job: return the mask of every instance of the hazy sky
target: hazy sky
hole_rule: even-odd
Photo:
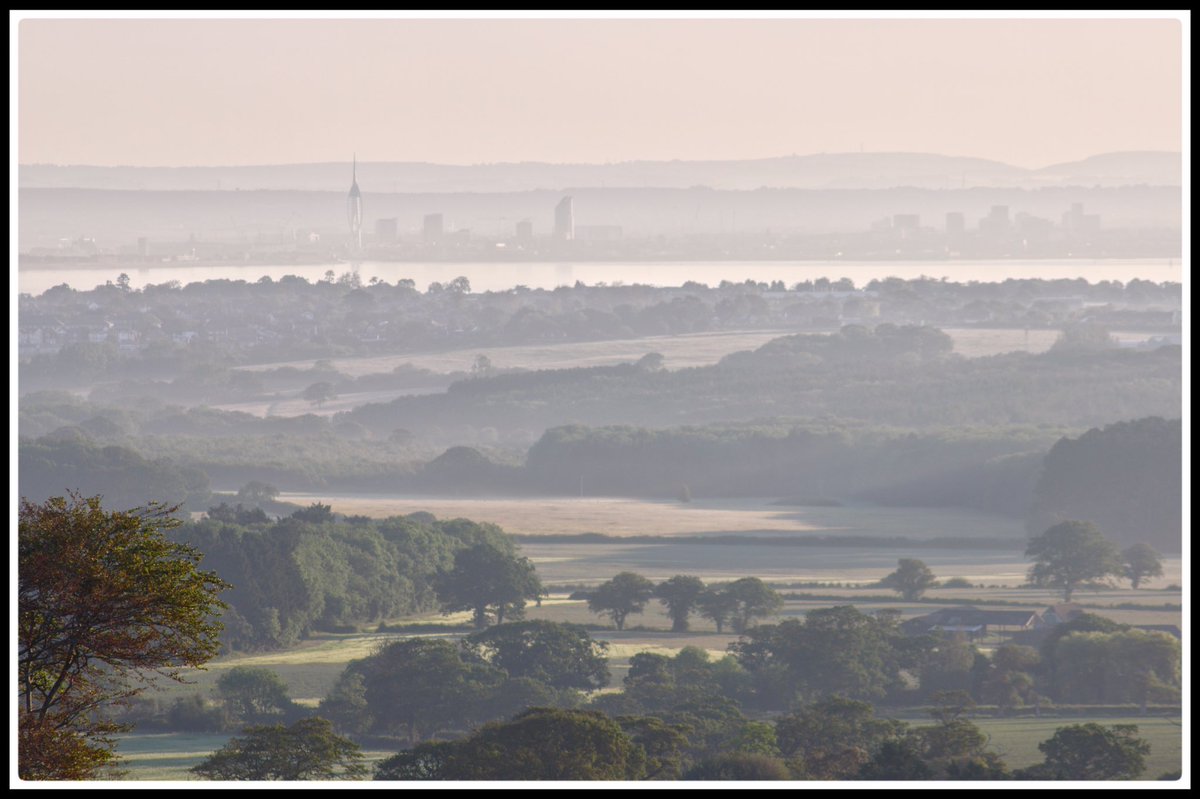
[[[344,161],[355,150],[360,160],[468,163],[504,161],[599,162],[644,159],[722,159],[849,151],[916,151],[991,158],[1031,168],[1114,150],[1178,150],[1181,146],[1182,25],[1177,20],[539,20],[25,20],[20,23],[18,131],[20,163],[211,165]]]

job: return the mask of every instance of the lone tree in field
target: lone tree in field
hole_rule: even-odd
[[[289,726],[279,724],[246,728],[243,736],[232,739],[190,771],[206,779],[242,781],[365,779],[370,773],[363,763],[360,747],[352,741],[335,734],[329,720],[315,717],[301,720]]]
[[[651,581],[640,575],[629,572],[622,572],[596,589],[588,599],[589,609],[594,613],[610,616],[619,631],[623,629],[626,618],[629,614],[639,614],[643,612],[646,605],[654,595],[655,586]]]
[[[927,589],[935,585],[937,581],[935,576],[923,561],[912,559],[899,559],[897,570],[883,578],[880,584],[899,593],[905,600],[912,601],[920,599]]]
[[[1162,565],[1158,554],[1150,545],[1143,543],[1137,543],[1124,550],[1122,554],[1125,564],[1124,576],[1131,581],[1132,588],[1136,590],[1146,578],[1160,577],[1163,573]]]
[[[325,401],[335,398],[337,396],[335,387],[331,382],[325,381],[310,384],[303,392],[303,398],[320,407],[322,406]]]
[[[1065,601],[1070,601],[1072,594],[1080,585],[1112,576],[1120,576],[1125,572],[1121,553],[1090,522],[1076,521],[1064,521],[1052,527],[1030,541],[1025,554],[1036,561],[1029,571],[1029,580],[1036,586],[1062,588]]]
[[[22,779],[93,779],[113,757],[111,734],[125,728],[97,719],[96,712],[102,705],[139,694],[156,674],[183,683],[182,669],[201,665],[218,654],[221,625],[215,618],[224,605],[217,593],[230,587],[213,573],[198,570],[201,554],[190,547],[169,541],[163,533],[180,523],[171,516],[178,508],[155,503],[129,512],[105,512],[98,497],[69,496],[51,498],[41,505],[22,500],[19,513],[18,672],[19,772]]]
[[[698,600],[705,590],[704,582],[698,577],[686,575],[677,575],[657,585],[654,596],[667,608],[667,615],[672,619],[672,632],[686,632],[689,628],[688,617],[696,608]]]

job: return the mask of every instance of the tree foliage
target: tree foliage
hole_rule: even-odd
[[[298,511],[304,518],[294,516],[265,524],[246,525],[210,519],[181,526],[174,537],[206,553],[205,563],[235,586],[225,597],[231,606],[223,618],[226,626],[221,643],[242,652],[288,647],[315,630],[333,630],[434,610],[439,606],[436,589],[440,574],[450,571],[457,551],[483,542],[508,553],[514,548],[499,527],[462,520],[438,520],[426,514],[354,523],[334,515],[326,504]]]
[[[442,780],[451,778],[445,776],[448,760],[457,747],[456,741],[427,741],[418,744],[410,749],[402,751],[380,762],[376,767],[373,780],[386,781]]]
[[[686,632],[689,628],[688,618],[695,609],[698,601],[705,589],[703,581],[698,577],[687,575],[676,575],[659,584],[655,589],[655,595],[666,608],[667,615],[672,619],[672,632]]]
[[[851,605],[811,610],[803,620],[787,619],[779,623],[750,628],[730,649],[755,680],[758,699],[764,706],[788,708],[799,699],[814,701],[834,695],[857,699],[869,699],[882,696],[900,680],[899,670],[916,664],[915,656],[907,650],[908,640],[900,634],[892,620],[863,614]]]
[[[464,639],[463,646],[474,656],[506,671],[511,678],[527,678],[557,689],[575,689],[589,691],[608,685],[609,673],[605,654],[607,643],[593,640],[584,628],[578,625],[538,620],[501,624],[476,633]]]
[[[706,758],[688,770],[684,779],[700,781],[774,781],[789,780],[793,777],[786,764],[778,758],[767,755],[747,752],[730,752]]]
[[[912,559],[903,558],[898,561],[898,569],[882,579],[881,585],[896,591],[906,600],[913,601],[920,599],[927,589],[937,584],[937,578],[923,561]]]
[[[260,667],[238,666],[225,672],[217,681],[217,690],[230,718],[239,723],[256,724],[280,718],[293,711],[294,704],[287,694],[287,685],[274,670]]]
[[[1038,696],[1034,674],[1041,661],[1038,651],[1032,647],[1010,644],[1005,644],[995,649],[981,681],[980,694],[983,702],[993,704],[1006,711],[1017,706],[1036,703]]]
[[[1038,745],[1045,758],[1044,763],[1034,767],[1036,778],[1058,780],[1126,780],[1138,778],[1145,771],[1145,758],[1150,752],[1150,744],[1137,737],[1137,725],[1114,725],[1108,728],[1091,722],[1059,728],[1054,736]]]
[[[182,669],[200,666],[218,653],[220,591],[230,587],[213,573],[199,570],[200,554],[192,548],[169,541],[163,533],[178,524],[170,515],[178,508],[154,504],[131,512],[104,511],[99,497],[85,498],[76,495],[52,498],[39,506],[22,500],[19,518],[18,696],[22,746],[20,764],[30,764],[30,778],[78,778],[90,768],[111,758],[111,741],[106,735],[117,728],[95,718],[99,706],[138,694],[154,674],[183,682]],[[56,755],[39,748],[63,746],[61,773],[55,770]]]
[[[1065,601],[1070,601],[1072,595],[1082,584],[1121,575],[1124,569],[1121,555],[1113,544],[1105,539],[1098,529],[1090,522],[1064,521],[1048,529],[1040,535],[1030,540],[1025,552],[1026,556],[1036,561],[1029,571],[1029,581],[1036,585],[1062,589]]]
[[[1181,656],[1179,642],[1171,636],[1163,633],[1132,629],[1109,632],[1074,632],[1059,639],[1053,649],[1054,698],[1060,702],[1113,704],[1131,702],[1145,704],[1151,701],[1169,702],[1177,699],[1180,686]]]
[[[299,720],[290,726],[280,724],[248,727],[242,736],[234,738],[190,771],[206,779],[243,781],[306,780],[335,780],[362,779],[370,773],[363,764],[360,747],[352,741],[335,734],[330,721],[317,717]]]
[[[608,615],[614,622],[618,630],[623,630],[627,615],[642,613],[646,605],[654,595],[655,587],[651,581],[640,575],[630,572],[622,572],[596,588],[588,598],[588,607],[593,613]]]
[[[1136,543],[1124,550],[1122,555],[1125,565],[1124,576],[1131,581],[1132,589],[1138,589],[1145,580],[1149,578],[1162,576],[1163,570],[1159,554],[1149,545],[1145,543]]]
[[[508,722],[487,724],[467,738],[443,747],[427,747],[423,755],[432,779],[456,780],[637,780],[645,774],[646,753],[616,722],[603,714],[592,711],[532,708]],[[405,758],[406,765],[415,759]]]
[[[533,565],[528,559],[486,543],[481,543],[458,551],[455,555],[453,569],[439,576],[435,587],[444,612],[471,610],[475,626],[481,629],[486,626],[490,615],[502,624],[506,616],[519,618],[527,600],[537,600],[544,592]]]
[[[776,734],[780,750],[787,759],[793,771],[807,779],[826,780],[853,779],[866,762],[877,752],[884,742],[902,735],[907,726],[902,722],[875,717],[873,707],[868,703],[836,696],[800,709],[776,720]]]
[[[732,599],[733,607],[730,617],[731,625],[734,631],[740,634],[746,631],[756,619],[763,618],[777,613],[784,605],[783,598],[758,577],[746,577],[732,582],[721,589]]]
[[[737,600],[735,596],[726,590],[728,584],[708,585],[697,599],[697,605],[701,616],[712,621],[716,627],[718,633],[723,633],[723,629],[737,610]]]
[[[1183,521],[1183,443],[1181,419],[1150,416],[1091,429],[1079,436],[1061,438],[1047,453],[1035,487],[1028,529],[1033,534],[1063,519],[1088,519],[1122,546],[1144,541],[1161,552],[1181,552]],[[1109,418],[1128,418],[1145,414],[1117,415]]]
[[[308,386],[303,392],[303,398],[320,407],[327,401],[337,397],[337,392],[335,387],[331,382],[325,381],[319,381]]]
[[[405,734],[414,744],[424,737],[442,730],[462,729],[491,717],[488,702],[508,678],[503,670],[484,661],[464,658],[462,648],[445,639],[409,638],[384,644],[371,656],[350,663],[339,679],[343,694],[351,695],[352,683],[361,681],[361,701],[368,731],[384,734]]]

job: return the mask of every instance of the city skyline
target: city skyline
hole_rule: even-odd
[[[826,152],[923,152],[976,157],[1032,168],[1114,151],[1183,149],[1183,26],[1179,19],[739,19],[605,20],[441,19],[329,20],[22,19],[18,37],[18,162],[98,165],[201,166],[331,162],[353,148],[366,160],[466,164],[505,162],[612,163],[635,160],[741,160]]]

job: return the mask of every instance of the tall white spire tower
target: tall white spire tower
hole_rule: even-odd
[[[356,181],[356,155],[355,153],[352,168],[352,182],[347,201],[347,214],[353,245],[356,250],[362,250],[362,235],[363,209],[361,193]]]

